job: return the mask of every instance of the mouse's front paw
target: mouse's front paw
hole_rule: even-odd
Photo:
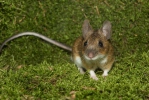
[[[83,74],[86,72],[82,69],[84,68],[78,68],[78,69],[82,75]]]
[[[90,76],[92,79],[97,80],[98,80],[97,76]]]
[[[108,76],[108,70],[104,70],[104,73],[101,75],[104,77]]]
[[[95,80],[99,80],[98,79],[94,71],[95,70],[91,70],[89,71],[90,73],[90,77]]]

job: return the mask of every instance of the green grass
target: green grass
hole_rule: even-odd
[[[6,0],[4,1],[0,1],[0,44],[9,37],[20,32],[31,31],[41,33],[51,38],[72,46],[74,40],[82,34],[81,31],[82,24],[85,18],[90,20],[91,24],[95,29],[100,27],[103,21],[110,20],[113,26],[112,43],[115,49],[116,61],[108,77],[104,78],[101,75],[103,71],[98,71],[97,75],[100,80],[96,81],[90,79],[88,73],[81,75],[74,64],[70,61],[70,53],[55,46],[47,43],[33,36],[25,36],[14,40],[8,43],[0,54],[0,100],[14,100],[19,99],[23,100],[27,99],[32,100],[42,100],[47,99],[52,100],[69,100],[73,99],[80,100],[126,100],[130,99],[137,100],[149,100],[149,49],[149,4],[147,0],[81,0],[37,0],[33,1],[29,0]]]

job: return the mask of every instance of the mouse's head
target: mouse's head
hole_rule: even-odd
[[[86,59],[91,60],[95,60],[99,58],[104,58],[102,57],[106,56],[109,51],[109,46],[110,44],[108,40],[110,39],[111,35],[111,23],[109,21],[105,21],[103,24],[103,25],[100,29],[96,30],[93,30],[88,20],[85,20],[83,24],[82,30],[83,34],[82,52],[82,53],[85,57]]]

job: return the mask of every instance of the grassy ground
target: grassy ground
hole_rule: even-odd
[[[102,99],[111,100],[126,100],[130,99],[139,100],[149,100],[149,49],[149,4],[147,0],[73,0],[37,0],[33,1],[29,0],[12,0],[6,1],[0,0],[0,44],[9,37],[20,32],[29,31],[39,32],[51,38],[72,46],[74,40],[81,35],[81,27],[84,19],[88,18],[94,28],[99,28],[104,20],[110,20],[113,26],[112,44],[115,48],[115,52],[116,60],[112,70],[110,72],[108,77],[104,78],[101,75],[103,71],[98,71],[97,75],[100,80],[96,81],[90,79],[88,73],[81,75],[74,64],[70,61],[70,53],[59,48],[53,45],[50,45],[43,41],[33,36],[26,36],[12,41],[7,44],[0,55],[0,100],[14,100],[18,99],[27,100],[42,100],[46,99],[53,100],[70,100],[74,99],[79,100],[104,100]]]

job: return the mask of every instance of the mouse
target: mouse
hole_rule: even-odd
[[[0,52],[1,52],[4,46],[10,41],[16,38],[17,38],[28,35],[34,36],[42,39],[49,43],[53,44],[61,48],[71,52],[72,54],[71,56],[72,60],[77,67],[81,74],[84,74],[86,70],[87,71],[89,72],[90,76],[93,80],[98,80],[98,78],[96,75],[95,70],[99,68],[102,70],[103,70],[103,72],[102,76],[104,77],[108,76],[108,73],[111,69],[113,65],[115,59],[114,54],[114,49],[110,41],[110,40],[112,33],[112,26],[110,21],[105,21],[102,26],[98,29],[94,30],[90,24],[89,20],[87,19],[85,20],[84,21],[82,27],[82,35],[75,40],[72,47],[68,46],[64,44],[49,38],[48,37],[36,32],[23,32],[12,36],[4,41],[0,46]]]
[[[82,36],[78,37],[74,43],[74,44],[72,48],[72,58],[74,62],[77,66],[80,73],[84,74],[84,69],[88,71],[90,73],[90,77],[95,80],[99,80],[98,79],[95,73],[95,70],[99,68],[104,71],[102,75],[103,77],[108,76],[108,73],[111,69],[115,59],[114,56],[114,49],[110,41],[111,36],[112,32],[112,28],[111,30],[112,25],[111,25],[110,21],[105,21],[102,26],[102,27],[96,30],[93,29],[89,22],[89,20],[85,20],[82,27]]]

